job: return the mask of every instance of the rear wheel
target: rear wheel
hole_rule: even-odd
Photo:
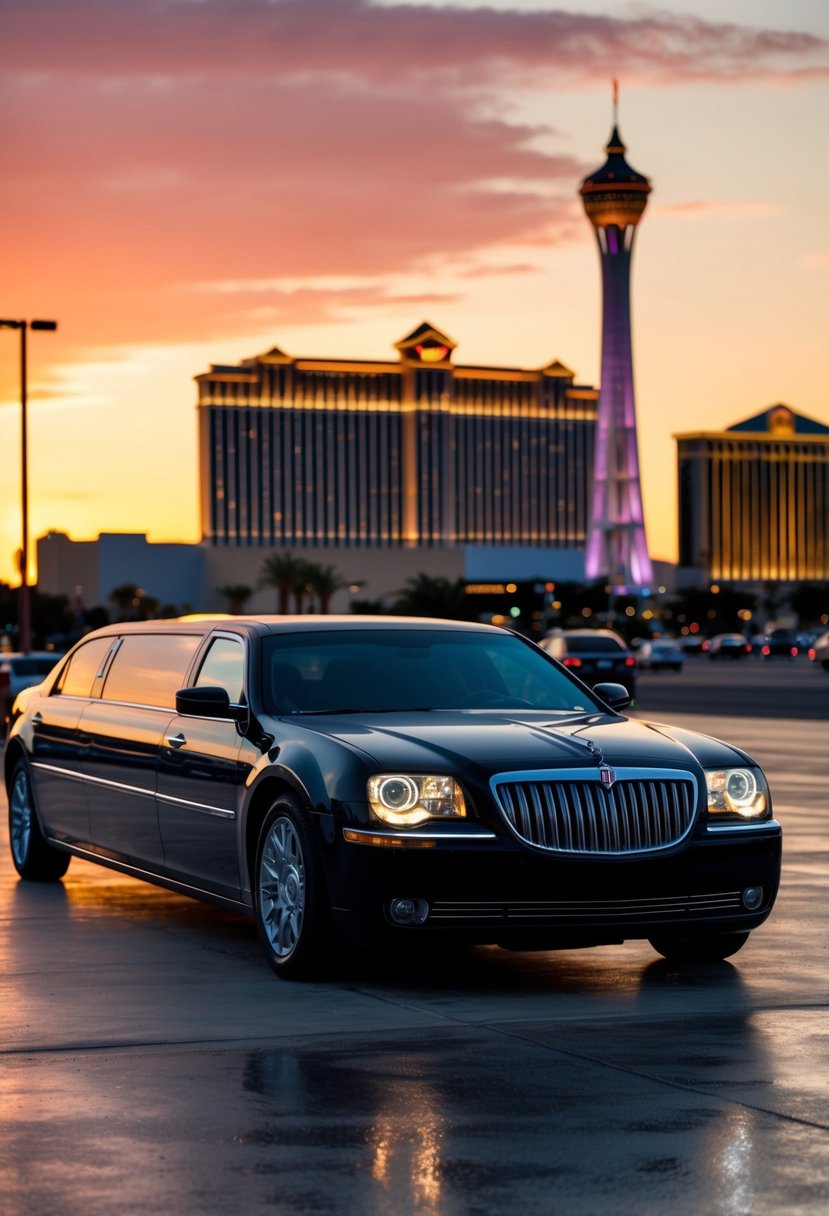
[[[750,935],[749,931],[725,933],[707,933],[693,934],[682,937],[675,936],[655,937],[649,939],[651,946],[668,960],[680,962],[708,962],[724,960],[737,952],[745,945]]]
[[[22,878],[34,881],[55,882],[65,874],[71,859],[69,854],[52,848],[43,836],[35,810],[29,770],[24,761],[20,760],[14,770],[9,799],[9,832],[12,857],[16,870]]]
[[[305,812],[297,800],[289,795],[282,795],[269,809],[262,826],[257,850],[255,891],[256,919],[260,942],[269,964],[276,973],[286,978],[301,978],[317,973],[327,959],[333,936],[326,890],[315,843],[308,828]]]

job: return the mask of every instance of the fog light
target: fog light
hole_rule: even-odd
[[[745,908],[752,911],[757,910],[761,905],[763,901],[764,895],[762,887],[748,887],[743,890],[742,895],[742,901]]]
[[[425,900],[408,898],[392,899],[389,910],[391,918],[396,924],[405,925],[421,925],[426,921],[429,911],[429,905]]]

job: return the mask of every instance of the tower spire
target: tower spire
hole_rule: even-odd
[[[591,513],[584,570],[588,578],[606,577],[613,587],[644,588],[652,583],[652,568],[646,541],[639,470],[631,339],[630,270],[635,234],[651,189],[648,179],[631,168],[625,158],[625,148],[617,130],[618,82],[613,80],[614,123],[604,165],[583,181],[580,191],[585,211],[596,232],[602,273],[602,327],[601,382],[598,409]]]

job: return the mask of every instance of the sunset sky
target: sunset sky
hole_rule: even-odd
[[[654,190],[637,238],[633,287],[634,349],[642,473],[651,554],[676,558],[675,431],[720,428],[780,401],[829,424],[829,157],[829,5],[823,0],[665,0],[657,6],[612,0],[415,3],[393,0],[0,0],[0,91],[3,110],[0,316],[57,318],[60,331],[29,338],[31,534],[57,528],[80,540],[105,531],[148,531],[152,540],[198,540],[194,374],[278,346],[294,355],[392,358],[392,343],[427,318],[457,341],[456,361],[537,367],[558,356],[586,383],[599,382],[599,257],[576,191],[582,177],[600,164],[611,123],[611,78],[621,81],[620,125],[632,167],[650,177]],[[0,579],[15,581],[13,558],[20,541],[18,335],[0,330]]]

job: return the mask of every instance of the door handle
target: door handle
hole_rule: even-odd
[[[167,744],[174,749],[180,749],[186,742],[186,738],[181,732],[176,735],[172,736],[169,735],[165,737]]]
[[[38,710],[33,716],[31,721],[33,726],[37,726],[42,725],[43,721],[42,715]]]

